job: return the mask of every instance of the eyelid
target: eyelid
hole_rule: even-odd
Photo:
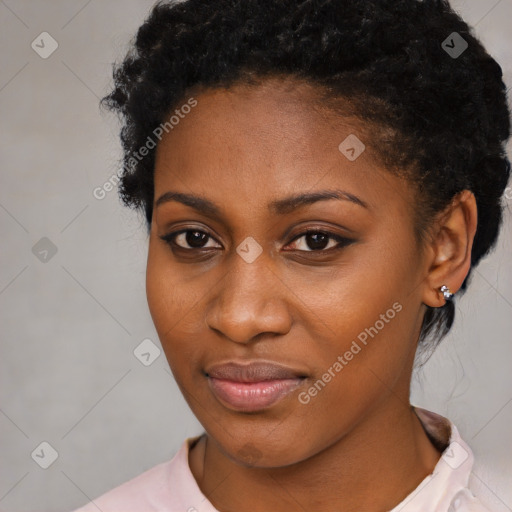
[[[288,245],[305,236],[309,234],[325,234],[328,238],[338,242],[335,246],[327,249],[311,250],[307,251],[305,250],[295,249],[289,250],[290,252],[294,251],[300,253],[309,253],[322,255],[323,254],[330,254],[330,253],[341,249],[357,241],[353,238],[347,237],[329,230],[328,229],[308,228],[299,233],[290,240],[287,245]]]
[[[176,247],[182,250],[191,252],[204,250],[205,248],[193,248],[190,249],[182,247],[176,244],[175,238],[181,234],[189,232],[197,232],[205,234],[208,238],[213,240],[220,245],[222,245],[216,239],[216,238],[207,231],[203,229],[198,229],[189,227],[176,230],[163,235],[160,235],[159,238],[172,247]],[[213,249],[211,248],[207,248],[205,249]]]
[[[332,238],[337,239],[344,239],[349,238],[334,232],[327,229],[316,229],[318,228],[311,229],[309,228],[303,231],[302,231],[296,235],[294,237],[291,241],[293,241],[300,237],[305,236],[309,234],[317,234],[319,233],[324,234]]]

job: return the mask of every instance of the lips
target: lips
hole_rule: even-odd
[[[273,363],[261,361],[243,365],[234,362],[210,367],[206,372],[208,376],[219,379],[245,383],[266,381],[270,380],[291,379],[304,376],[301,372],[284,366]]]
[[[211,390],[218,400],[224,405],[231,409],[239,411],[252,412],[268,408],[290,394],[303,383],[305,376],[301,371],[271,362],[257,361],[247,364],[241,364],[233,362],[209,367],[206,372]]]

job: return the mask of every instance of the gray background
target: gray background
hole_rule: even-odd
[[[202,429],[189,411],[172,377],[163,353],[147,368],[132,353],[145,337],[159,344],[149,315],[144,290],[146,237],[141,219],[119,204],[116,189],[99,201],[92,193],[117,171],[120,152],[116,119],[99,113],[98,100],[109,88],[112,61],[122,58],[129,41],[153,4],[147,0],[55,0],[48,2],[0,0],[0,61],[1,161],[0,222],[1,234],[0,299],[2,330],[0,370],[0,427],[1,431],[0,506],[1,511],[68,511],[172,456],[186,437],[198,434]],[[469,292],[458,305],[456,326],[423,370],[416,374],[411,402],[448,416],[457,426],[477,457],[471,482],[483,501],[497,511],[512,510],[512,383],[511,370],[512,293],[510,208],[512,192],[509,188],[508,208],[498,249],[477,269]],[[507,30],[512,16],[512,0],[453,2],[503,67],[509,87],[512,83],[512,34]],[[48,59],[42,59],[30,46],[42,31],[49,32],[60,46]],[[30,456],[44,440],[58,451],[58,459],[45,471]],[[57,247],[57,253],[43,263],[31,249],[44,236]]]

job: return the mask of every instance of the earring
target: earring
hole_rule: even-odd
[[[447,300],[451,300],[454,295],[455,294],[451,293],[449,288],[445,285],[441,286],[440,290],[443,294],[444,298]]]

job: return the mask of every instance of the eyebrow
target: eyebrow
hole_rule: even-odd
[[[333,199],[351,202],[369,210],[369,206],[362,200],[356,196],[348,192],[340,190],[323,190],[321,191],[303,193],[272,201],[268,206],[270,212],[282,215],[290,213],[299,208],[324,200],[331,200]],[[216,204],[206,198],[195,195],[171,191],[168,191],[158,198],[155,204],[155,208],[167,202],[175,201],[195,209],[204,214],[212,216],[221,216],[221,210]]]

